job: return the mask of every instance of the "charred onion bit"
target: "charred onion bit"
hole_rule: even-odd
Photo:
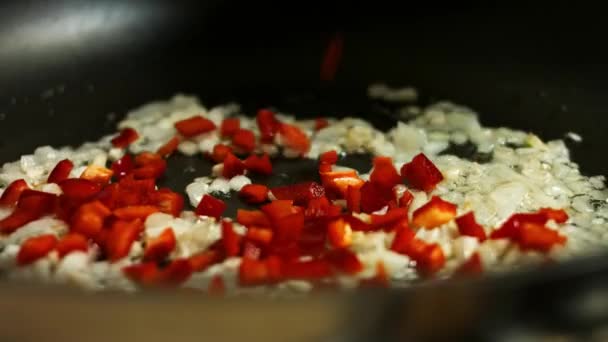
[[[543,252],[549,252],[554,245],[563,245],[566,241],[566,237],[562,236],[556,231],[545,226],[545,225],[552,217],[542,210],[536,213],[524,214],[514,214],[498,229],[492,232],[490,236],[493,239],[504,238],[508,238],[519,244],[523,250],[535,250]],[[563,217],[558,219],[563,220]]]
[[[11,214],[0,221],[0,233],[9,234],[26,224],[30,222],[38,219],[47,214],[51,213],[54,208],[56,202],[57,196],[53,194],[27,189],[22,191],[16,207]]]
[[[118,179],[120,179],[128,174],[135,168],[135,164],[131,155],[126,154],[121,158],[112,163],[111,168],[113,171],[114,176]]]
[[[483,267],[480,255],[476,251],[469,259],[459,266],[455,273],[458,275],[473,276],[481,274],[483,271]]]
[[[177,131],[183,136],[187,138],[191,137],[214,130],[216,126],[212,121],[197,115],[186,119],[182,120],[175,123],[174,125]]]
[[[135,141],[139,138],[139,133],[138,135],[137,131],[132,128],[125,128],[119,132],[118,136],[114,137],[111,141],[111,142],[114,147],[121,148],[125,148]]]
[[[283,146],[287,147],[302,154],[304,154],[308,152],[310,148],[310,140],[308,136],[297,126],[284,123],[281,123],[279,127],[279,132]]]
[[[246,153],[251,153],[255,148],[255,138],[254,134],[251,130],[243,129],[239,129],[232,135],[232,144],[239,149]]]
[[[86,252],[88,249],[88,242],[86,237],[80,234],[74,233],[69,233],[61,238],[58,242],[55,248],[60,258],[62,258],[66,255],[70,253],[78,251],[82,252]]]
[[[268,189],[265,185],[257,184],[247,184],[239,191],[239,195],[245,202],[253,204],[259,204],[267,201],[268,197]]]
[[[251,172],[263,175],[271,175],[273,170],[271,162],[269,157],[266,153],[260,156],[256,155],[251,155],[244,160],[244,164],[246,169]]]
[[[42,235],[29,238],[23,242],[17,255],[16,260],[18,265],[22,266],[30,264],[46,256],[50,252],[54,249],[57,243],[57,238],[51,234]]]
[[[154,238],[149,238],[146,242],[143,258],[144,261],[161,261],[168,257],[171,252],[175,249],[176,243],[176,238],[172,228],[168,227],[161,232],[161,234]]]
[[[9,185],[4,191],[0,197],[0,207],[11,207],[16,205],[23,191],[29,188],[28,184],[22,179],[18,179],[9,184]]]
[[[476,222],[473,212],[470,212],[466,214],[455,219],[460,233],[462,235],[476,237],[482,243],[487,237],[484,228]]]
[[[325,189],[319,184],[315,182],[305,182],[296,184],[278,187],[275,187],[270,190],[275,198],[281,200],[289,200],[293,201],[297,205],[301,205],[305,206],[309,201],[313,199],[318,198],[325,196]]]
[[[115,262],[125,257],[129,254],[132,245],[138,238],[144,227],[142,222],[139,218],[132,221],[126,221],[118,220],[113,223],[109,230],[106,242],[106,253],[110,262]]]
[[[433,229],[446,223],[455,218],[457,209],[456,205],[443,200],[437,196],[433,196],[430,201],[413,212],[412,224],[416,227],[423,227],[427,229]]]
[[[393,164],[391,157],[375,157],[373,161],[374,166],[372,171],[370,175],[370,182],[384,189],[392,189],[395,185],[400,184],[402,181],[400,176]]]
[[[276,118],[273,112],[267,109],[260,109],[257,114],[256,120],[260,133],[261,137],[261,141],[265,143],[271,143],[274,141],[274,137],[277,132],[279,128],[280,122]]]
[[[434,189],[438,183],[439,183],[443,180],[443,176],[438,169],[424,154],[421,153],[413,158],[411,162],[403,165],[401,169],[401,175],[407,182],[413,188],[428,192]]]
[[[245,171],[245,164],[232,153],[228,153],[225,158],[223,162],[223,168],[222,173],[223,177],[229,179],[235,176],[243,174]]]
[[[157,150],[157,154],[164,158],[166,158],[173,154],[177,149],[179,145],[180,141],[179,137],[178,136],[174,136]]]
[[[68,159],[64,159],[57,163],[49,175],[48,180],[47,178],[47,183],[58,183],[68,178],[74,166],[72,162]]]
[[[197,207],[195,211],[196,215],[202,215],[206,216],[213,217],[217,220],[221,217],[227,206],[225,202],[210,195],[205,194],[202,198]]]
[[[238,118],[227,118],[222,121],[220,128],[220,133],[222,137],[232,137],[240,128],[240,119]]]

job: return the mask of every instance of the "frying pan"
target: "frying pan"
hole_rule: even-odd
[[[342,2],[275,3],[270,1],[158,1],[60,0],[56,1],[3,1],[0,5],[0,161],[11,161],[41,145],[75,145],[113,132],[116,121],[130,108],[155,99],[167,98],[178,91],[199,95],[207,106],[237,100],[249,112],[269,105],[304,116],[355,115],[368,119],[379,128],[389,128],[395,121],[386,107],[365,99],[365,86],[375,81],[418,86],[425,102],[447,98],[479,110],[484,125],[512,127],[536,132],[546,139],[560,138],[569,130],[583,135],[583,142],[571,145],[573,157],[587,175],[608,174],[605,135],[608,119],[604,112],[607,71],[601,11],[554,0],[550,5],[461,1],[456,5],[371,3],[358,5]],[[602,328],[608,321],[608,258],[600,254],[537,270],[477,279],[427,283],[407,289],[314,296],[303,300],[274,301],[243,299],[221,301],[187,293],[105,294],[87,295],[64,288],[8,283],[0,285],[1,316],[0,335],[3,341],[55,340],[74,341],[145,339],[149,341],[220,339],[277,340],[517,340],[523,336],[559,335],[601,339]],[[338,30],[345,36],[344,57],[334,83],[319,83],[319,60],[328,38]],[[195,176],[180,171],[192,160],[176,158],[167,181],[178,190]],[[285,174],[305,174],[305,164],[284,164]],[[209,166],[196,159],[197,174]],[[354,160],[355,167],[366,162]]]

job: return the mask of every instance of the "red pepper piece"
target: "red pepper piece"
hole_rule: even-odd
[[[223,177],[229,179],[235,176],[243,174],[245,171],[245,164],[232,153],[228,153],[225,158],[223,162],[223,169],[222,173]]]
[[[476,222],[473,212],[470,212],[466,214],[455,219],[458,226],[459,231],[461,235],[476,237],[482,243],[487,237],[483,227]]]
[[[519,239],[518,240],[520,247],[524,250],[535,250],[547,253],[556,245],[562,245],[566,242],[566,238],[562,236],[556,231],[539,224],[524,222],[520,227]]]
[[[175,259],[165,268],[161,270],[160,279],[160,284],[167,286],[177,286],[188,280],[193,272],[188,259]]]
[[[213,217],[217,220],[221,217],[227,206],[226,206],[225,202],[210,195],[205,194],[202,198],[195,211],[196,214],[200,216],[201,215]]]
[[[549,219],[546,214],[538,213],[521,213],[512,215],[507,221],[505,221],[501,227],[495,230],[490,234],[490,238],[492,239],[509,238],[515,240],[519,239],[521,225],[525,222],[540,225],[546,224]]]
[[[222,296],[224,295],[226,290],[225,285],[223,279],[220,275],[215,275],[211,280],[208,286],[207,293],[212,296]]]
[[[337,163],[338,159],[338,155],[336,151],[335,150],[331,150],[325,152],[320,155],[319,160],[320,164],[325,164],[334,165]]]
[[[101,231],[104,225],[104,220],[111,215],[111,211],[103,204],[99,201],[93,201],[80,206],[72,217],[70,228],[72,232],[76,232],[88,237],[92,238]]]
[[[568,220],[569,216],[568,215],[563,209],[541,208],[538,212],[542,214],[544,214],[550,219],[551,219],[557,223],[564,223]]]
[[[132,281],[142,285],[147,286],[156,285],[160,278],[160,270],[155,262],[144,262],[146,263],[135,264],[124,267],[122,270],[126,277]]]
[[[313,199],[318,198],[325,196],[325,189],[319,184],[315,182],[304,182],[306,183],[301,183],[278,187],[275,187],[270,190],[276,199],[283,200],[292,200],[295,204],[300,205],[306,205],[309,201]]]
[[[281,268],[282,276],[287,279],[316,280],[333,276],[334,274],[333,268],[329,262],[325,260],[313,260],[309,261],[292,261],[283,263]]]
[[[329,124],[328,120],[324,118],[316,118],[315,121],[315,131],[318,131],[328,126]]]
[[[66,255],[72,252],[79,251],[86,252],[88,249],[88,242],[86,237],[80,234],[74,233],[70,233],[61,238],[58,242],[55,248],[57,251],[60,258],[62,258]]]
[[[289,200],[277,200],[272,202],[261,207],[262,210],[270,220],[272,222],[273,222],[281,218],[297,212],[293,205],[293,201]]]
[[[232,137],[232,144],[246,153],[251,153],[255,148],[255,136],[251,130],[243,129],[238,129]]]
[[[22,266],[30,264],[46,256],[50,252],[54,249],[57,243],[57,239],[53,234],[48,234],[29,238],[23,242],[17,255],[16,261],[19,266]]]
[[[64,195],[69,198],[79,200],[86,200],[91,198],[97,194],[101,191],[100,185],[96,183],[89,180],[72,178],[60,182],[59,185],[62,190]]]
[[[255,155],[251,155],[244,160],[244,164],[246,169],[251,172],[263,175],[271,175],[273,170],[271,162],[269,156],[266,154],[259,156]]]
[[[233,227],[232,222],[227,220],[222,220],[222,245],[227,256],[237,256],[240,251],[241,237],[234,231]]]
[[[390,284],[388,276],[383,262],[379,261],[376,266],[376,273],[373,277],[361,280],[358,286],[365,288],[376,288],[378,287],[385,288],[389,287]]]
[[[47,183],[58,183],[68,178],[74,166],[72,162],[68,159],[64,159],[57,163],[49,175],[48,180],[47,178]]]
[[[391,157],[375,157],[373,161],[374,166],[372,171],[370,175],[370,182],[384,189],[392,189],[395,185],[400,184],[402,181],[400,176],[393,164]]]
[[[304,226],[305,219],[303,210],[299,210],[301,211],[291,214],[272,220],[273,225],[275,229],[275,234],[274,238],[276,242],[297,241],[299,238],[302,230]]]
[[[157,150],[157,154],[164,158],[167,158],[175,152],[179,146],[180,140],[178,136],[174,136]]]
[[[222,144],[216,144],[213,148],[211,156],[211,159],[218,163],[223,162],[226,157],[228,154],[232,154],[232,148],[226,145]]]
[[[437,184],[443,180],[443,176],[438,169],[424,154],[420,153],[412,159],[412,161],[402,166],[401,171],[401,176],[406,179],[411,187],[429,192],[435,188]]]
[[[344,214],[342,217],[345,221],[349,223],[353,231],[368,231],[373,230],[373,227],[365,222],[364,222],[358,218],[350,215],[351,214]]]
[[[240,119],[238,118],[227,118],[222,121],[220,128],[220,133],[222,137],[232,137],[240,128]]]
[[[327,226],[327,238],[331,246],[335,248],[344,248],[350,246],[352,243],[352,230],[349,224],[340,218],[330,222]]]
[[[411,204],[413,200],[413,194],[408,190],[406,190],[399,199],[399,207],[403,208],[408,209]]]
[[[156,179],[162,176],[166,170],[167,166],[166,161],[159,155],[155,153],[149,152],[142,152],[135,157],[135,165],[137,166],[133,171],[135,178],[140,179]]]
[[[342,248],[340,249],[336,249],[328,252],[325,258],[331,265],[339,271],[351,275],[359,273],[363,270],[363,265],[356,255],[351,251],[347,249]]]
[[[4,191],[0,197],[0,207],[11,207],[16,205],[23,191],[29,188],[28,184],[22,179],[18,179],[9,184],[9,185]]]
[[[178,132],[183,136],[187,138],[191,137],[214,130],[216,126],[212,121],[197,115],[186,119],[182,120],[175,123],[174,125]]]
[[[169,189],[163,188],[152,192],[154,193],[149,194],[149,199],[150,203],[157,207],[158,207],[159,211],[165,213],[170,214],[176,217],[180,215],[184,207],[184,199],[181,194],[172,191]]]
[[[276,118],[273,112],[267,109],[260,109],[257,114],[256,120],[261,136],[261,141],[267,143],[273,142],[275,135],[279,128],[280,122]]]
[[[385,215],[371,214],[371,226],[378,228],[391,228],[399,221],[403,219],[407,219],[408,213],[407,209],[401,208],[395,208],[387,211]]]
[[[265,185],[257,184],[249,184],[240,189],[239,196],[246,202],[252,204],[257,204],[265,202],[268,200],[268,189]]]
[[[150,215],[160,211],[158,207],[150,205],[134,205],[132,206],[128,206],[116,209],[113,211],[113,215],[117,217],[118,219],[125,220],[129,221],[138,218],[144,220]]]
[[[393,198],[392,190],[382,188],[370,182],[365,182],[360,190],[361,194],[360,208],[362,212],[371,213],[379,210],[383,208],[388,205]]]
[[[443,252],[441,248],[438,244],[434,243],[432,244],[427,244],[423,250],[420,254],[414,256],[414,259],[417,263],[417,270],[424,275],[431,275],[435,273],[441,269],[445,264],[445,257]]]
[[[322,59],[320,71],[320,77],[321,81],[330,81],[334,80],[337,70],[341,60],[344,42],[342,34],[338,32],[331,38],[325,51]]]
[[[348,186],[346,193],[347,209],[352,212],[359,213],[360,211],[361,194],[360,187]]]
[[[456,217],[457,206],[451,203],[443,200],[437,196],[433,196],[430,201],[413,212],[412,224],[416,227],[424,227],[427,229],[432,229],[448,222]]]
[[[342,197],[345,197],[346,192],[349,186],[357,187],[361,187],[365,182],[361,179],[360,179],[355,170],[348,170],[346,171],[320,171],[320,176],[322,183],[326,190],[331,191],[338,194]],[[320,164],[322,166],[328,164]]]
[[[223,258],[223,254],[216,250],[210,249],[211,250],[204,251],[194,255],[189,258],[190,265],[193,272],[198,272],[203,271],[213,264],[220,262]]]
[[[0,233],[10,234],[22,226],[30,222],[38,219],[51,212],[55,206],[57,196],[52,194],[28,189],[22,191],[16,208],[11,214],[0,221]]]
[[[83,172],[80,177],[81,179],[85,179],[99,184],[104,185],[109,183],[113,174],[112,170],[107,168],[95,165],[88,165]]]
[[[273,236],[273,232],[271,229],[260,227],[250,226],[246,233],[246,240],[250,240],[263,245],[269,245],[272,240]]]
[[[131,172],[135,167],[133,159],[130,155],[126,154],[121,158],[112,163],[111,168],[113,170],[114,176],[120,179],[124,177]]]
[[[409,226],[407,219],[403,219],[395,225],[395,236],[391,245],[390,249],[398,253],[407,254],[409,251],[410,246],[415,237],[415,233]]]
[[[257,210],[250,210],[238,209],[237,214],[236,221],[241,224],[248,227],[253,226],[262,226],[266,227],[270,226],[270,222],[265,213],[261,211]]]
[[[121,148],[125,148],[135,141],[139,138],[139,133],[138,135],[137,131],[132,128],[125,128],[120,131],[118,135],[111,140],[112,145],[115,147]]]
[[[476,251],[469,259],[459,266],[455,273],[455,274],[459,275],[472,276],[480,275],[483,271],[483,266],[479,255]]]
[[[159,236],[147,240],[145,248],[143,257],[144,261],[161,261],[168,257],[171,252],[175,249],[176,243],[176,238],[172,228],[168,228],[164,229]]]
[[[245,241],[243,244],[243,248],[242,257],[255,260],[259,260],[262,254],[262,249],[254,243],[250,241]]]
[[[302,154],[304,154],[308,152],[310,148],[310,140],[308,136],[298,127],[293,125],[282,123],[279,127],[279,133],[283,146],[287,147]]]
[[[141,220],[137,219],[132,221],[115,221],[111,227],[107,237],[106,246],[106,253],[110,262],[115,262],[127,256],[131,248],[132,244],[143,230],[143,224]]]
[[[247,258],[243,258],[239,267],[239,284],[243,286],[249,286],[262,285],[270,282],[271,278],[269,270],[266,262]]]
[[[298,248],[298,254],[301,254],[314,257],[319,257],[326,251],[327,237],[327,227],[329,219],[324,218],[307,218],[303,229],[297,242]]]

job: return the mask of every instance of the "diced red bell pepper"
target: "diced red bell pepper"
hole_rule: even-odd
[[[157,154],[164,158],[167,158],[175,152],[179,146],[180,140],[178,136],[174,136],[157,150]]]
[[[268,246],[267,250],[267,254],[269,255],[278,257],[282,260],[298,260],[302,255],[302,251],[300,248],[300,241],[278,241],[278,239],[274,239],[270,246]]]
[[[255,142],[255,136],[251,130],[243,129],[238,129],[232,137],[232,144],[241,150],[246,153],[251,153],[255,148],[256,143]]]
[[[226,288],[223,279],[220,275],[215,275],[211,280],[208,286],[207,293],[212,296],[221,296],[225,294]]]
[[[68,178],[74,166],[72,162],[68,159],[65,159],[58,162],[49,175],[48,180],[47,178],[47,183],[58,183]]]
[[[315,131],[318,131],[328,126],[329,124],[328,120],[324,118],[316,118],[315,121]]]
[[[273,239],[278,242],[295,241],[299,239],[301,232],[304,226],[305,219],[303,210],[298,211],[298,212],[284,216],[272,220],[272,223],[275,229],[274,231],[275,233]]]
[[[441,248],[438,244],[434,243],[432,244],[427,244],[422,253],[414,257],[414,259],[417,263],[416,267],[418,271],[425,275],[431,275],[435,273],[441,269],[445,264],[445,257],[443,252]]]
[[[113,171],[104,167],[95,165],[88,165],[85,169],[79,178],[92,181],[101,185],[104,185],[109,183],[113,174]]]
[[[237,214],[236,221],[241,224],[248,227],[253,226],[259,226],[268,227],[270,226],[270,222],[268,218],[264,212],[257,210],[250,210],[238,209]]]
[[[9,185],[4,191],[0,197],[0,207],[11,207],[16,205],[23,191],[29,188],[28,184],[22,179],[18,179],[9,184]]]
[[[246,202],[252,204],[257,204],[265,202],[268,200],[268,189],[265,185],[257,184],[248,184],[243,187],[239,192],[239,196]]]
[[[306,205],[309,201],[313,199],[318,198],[325,196],[325,189],[319,184],[315,182],[306,182],[279,187],[275,187],[270,190],[276,199],[281,200],[292,200],[295,204],[300,205]]]
[[[243,246],[242,257],[255,260],[259,260],[262,254],[262,249],[253,242],[251,241],[244,241]]]
[[[378,186],[373,183],[369,182],[365,182],[362,186],[360,190],[361,194],[360,208],[362,212],[367,213],[371,213],[379,210],[383,208],[388,205],[391,200],[393,200],[393,196],[392,189],[385,189]]]
[[[401,176],[406,179],[408,183],[411,187],[429,192],[435,188],[437,184],[443,180],[443,176],[439,170],[424,154],[420,153],[412,159],[412,161],[402,166],[401,171]]]
[[[57,243],[57,238],[53,234],[48,234],[29,238],[23,242],[18,253],[16,257],[16,261],[19,266],[22,266],[30,264],[46,256],[50,252],[54,249]]]
[[[232,154],[232,148],[226,145],[217,143],[213,148],[211,156],[211,159],[216,162],[219,163],[223,162],[226,157],[228,154]]]
[[[566,241],[566,237],[562,236],[556,231],[539,224],[523,222],[520,227],[519,237],[518,241],[520,246],[523,250],[535,250],[547,253],[556,245],[563,245]]]
[[[433,196],[430,201],[413,212],[412,224],[416,227],[423,227],[427,229],[432,229],[442,225],[448,222],[456,217],[457,206],[449,202],[443,200],[437,196]]]
[[[402,219],[399,223],[395,225],[395,236],[391,245],[390,249],[398,253],[407,254],[409,251],[410,246],[415,237],[415,233],[409,226],[407,219]]]
[[[243,174],[245,171],[245,164],[232,153],[228,153],[225,158],[223,162],[223,168],[222,173],[223,177],[229,179],[235,176]]]
[[[399,199],[399,207],[409,209],[409,207],[411,204],[413,200],[413,194],[408,190],[406,190]]]
[[[339,271],[348,274],[353,275],[358,273],[363,270],[363,265],[356,255],[351,251],[342,247],[341,249],[336,249],[328,252],[325,258],[331,265]]]
[[[327,198],[323,196],[324,197],[314,198],[309,201],[305,210],[305,215],[307,218],[320,217],[327,217],[329,218],[338,216],[341,214],[342,208],[336,205],[333,205]]]
[[[213,217],[217,220],[221,217],[227,206],[225,202],[210,195],[205,194],[202,198],[195,211],[196,214],[200,216],[201,215]]]
[[[273,142],[275,135],[279,128],[280,122],[276,118],[273,112],[267,109],[260,109],[257,114],[256,120],[261,136],[261,141],[267,143]]]
[[[131,221],[124,221],[118,220],[113,223],[108,234],[105,247],[108,258],[111,262],[115,262],[125,257],[129,254],[132,244],[138,237],[143,230],[143,224],[141,220],[137,219]]]
[[[149,152],[142,152],[135,157],[135,165],[137,166],[133,171],[133,175],[138,179],[156,179],[162,176],[166,170],[167,166],[166,161],[159,155],[155,153]]]
[[[367,223],[356,217],[349,214],[345,214],[341,216],[345,221],[349,223],[353,231],[368,231],[373,230],[373,227]]]
[[[264,154],[260,156],[256,155],[251,155],[244,160],[244,164],[246,169],[251,172],[263,175],[271,175],[273,169],[272,164],[268,155]]]
[[[557,223],[562,224],[560,223],[565,223],[568,219],[569,217],[567,213],[562,209],[542,208],[538,210],[538,212],[545,215],[550,219],[551,219]]]
[[[176,217],[180,215],[184,207],[184,199],[182,195],[178,193],[172,191],[169,189],[163,188],[153,192],[149,194],[149,198],[150,204],[157,206],[160,211],[164,213],[170,214]]]
[[[387,211],[384,215],[372,214],[371,217],[371,226],[378,228],[391,228],[399,221],[403,219],[407,219],[408,213],[407,209],[403,208],[394,208],[396,209],[391,209]]]
[[[114,176],[118,179],[120,179],[124,177],[131,172],[135,167],[133,159],[128,153],[121,158],[112,163],[111,168],[114,172]]]
[[[401,177],[394,166],[391,157],[379,157],[374,157],[373,163],[374,167],[370,175],[370,182],[384,189],[391,189],[396,185],[402,183]]]
[[[376,266],[376,273],[373,277],[361,280],[358,286],[365,288],[376,288],[378,287],[383,288],[387,288],[390,284],[388,276],[383,262],[379,261]]]
[[[349,211],[357,213],[360,212],[361,194],[360,187],[348,186],[346,193],[346,196],[347,208]]]
[[[143,263],[135,264],[124,267],[122,270],[125,275],[129,279],[134,282],[145,286],[149,286],[156,285],[161,277],[160,272],[158,265],[154,262],[145,262]]]
[[[455,272],[456,275],[475,276],[481,274],[483,271],[483,267],[480,256],[476,251],[471,257],[457,268]]]
[[[227,118],[222,121],[220,128],[220,133],[222,137],[232,137],[240,128],[240,119],[238,118]]]
[[[193,272],[188,259],[176,259],[169,263],[165,268],[161,270],[160,279],[161,277],[160,284],[167,286],[177,286],[188,280]]]
[[[313,280],[316,280],[333,276],[334,274],[333,268],[329,262],[325,260],[312,260],[310,261],[292,261],[283,263],[281,269],[282,276],[286,279]]]
[[[346,171],[324,171],[320,172],[320,176],[322,183],[326,190],[331,191],[338,194],[343,198],[349,186],[357,187],[361,187],[365,182],[361,179],[360,179],[355,170],[350,170]],[[321,165],[327,165],[326,163]]]
[[[331,150],[323,153],[319,156],[319,160],[320,164],[325,164],[334,165],[337,163],[338,159],[338,155],[336,151],[335,150]]]
[[[203,271],[215,263],[220,262],[223,258],[223,254],[218,251],[213,249],[211,249],[198,253],[194,255],[189,258],[190,265],[193,272],[198,272]]]
[[[298,127],[290,124],[282,123],[279,127],[279,133],[283,146],[287,147],[302,154],[304,154],[308,152],[310,148],[310,140],[308,136]]]
[[[202,117],[202,116],[197,115],[186,119],[182,120],[175,123],[174,125],[178,132],[183,136],[187,138],[191,137],[214,130],[217,126],[210,120]]]
[[[60,182],[59,185],[63,192],[66,197],[78,200],[85,200],[89,199],[93,197],[101,191],[101,186],[97,183],[85,179],[81,179],[71,178]]]
[[[284,217],[297,212],[298,211],[294,208],[293,201],[289,200],[275,200],[268,204],[263,205],[261,208],[264,213],[269,218],[271,222],[273,222],[280,218]]]
[[[250,286],[261,285],[269,283],[271,279],[268,268],[267,263],[264,261],[246,258],[243,258],[239,267],[239,284],[243,286]]]
[[[493,239],[509,238],[515,240],[519,239],[521,225],[525,222],[540,225],[545,225],[549,219],[548,215],[541,213],[520,213],[518,214],[514,214],[508,219],[503,223],[501,227],[495,230],[490,234],[490,238]]]
[[[172,228],[168,227],[162,231],[160,235],[154,238],[149,239],[146,241],[146,245],[143,257],[144,261],[161,261],[168,257],[171,252],[175,249],[176,243],[176,238]]]
[[[344,248],[350,246],[352,243],[352,230],[349,224],[340,218],[330,222],[327,226],[327,238],[331,246],[335,248]]]
[[[70,233],[61,238],[58,242],[55,248],[57,251],[60,258],[62,258],[66,255],[72,252],[78,251],[85,252],[88,250],[88,243],[87,238],[83,235],[75,233]]]
[[[482,243],[487,237],[484,228],[476,222],[473,212],[470,212],[466,214],[455,219],[460,233],[462,235],[476,237]]]
[[[329,219],[324,217],[318,218],[307,218],[303,229],[297,242],[298,248],[298,254],[300,254],[315,257],[319,257],[326,251],[327,237],[327,227]]]
[[[99,201],[91,201],[93,202],[86,203],[80,206],[72,217],[70,223],[70,229],[72,232],[79,233],[85,236],[92,238],[101,231],[104,225],[104,220],[111,215],[111,211],[102,203]]]
[[[250,240],[262,245],[269,245],[272,240],[273,236],[273,232],[271,229],[260,227],[252,226],[247,229],[246,236],[246,240]]]
[[[133,206],[128,206],[116,209],[113,211],[113,215],[119,219],[128,221],[139,218],[140,219],[145,220],[148,216],[152,214],[160,211],[158,207],[150,205],[135,205]]]
[[[232,222],[227,220],[222,220],[222,235],[221,242],[222,240],[222,245],[227,256],[236,256],[239,254],[241,247],[240,248],[241,242],[241,237],[234,231]]]
[[[11,214],[0,221],[0,233],[10,234],[27,223],[36,220],[49,213],[54,209],[57,197],[53,194],[27,189],[22,191],[16,208]]]
[[[137,131],[132,128],[125,128],[120,131],[118,135],[111,140],[112,145],[115,147],[121,148],[125,148],[135,141],[139,138],[139,133],[138,135]]]

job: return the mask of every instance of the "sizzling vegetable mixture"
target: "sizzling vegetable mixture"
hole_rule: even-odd
[[[168,101],[149,104],[130,112],[119,125],[119,133],[74,149],[43,147],[15,162],[3,165],[0,175],[0,269],[5,277],[16,279],[32,278],[50,282],[70,283],[91,290],[113,289],[130,290],[151,286],[180,286],[220,294],[302,292],[329,287],[404,286],[418,280],[456,276],[473,276],[485,272],[499,272],[596,251],[608,245],[606,190],[603,177],[582,177],[562,141],[543,142],[533,134],[502,128],[483,128],[472,110],[445,102],[422,108],[410,106],[396,110],[410,117],[386,133],[376,130],[368,122],[355,118],[302,120],[268,109],[261,109],[253,117],[243,115],[235,104],[206,109],[193,97],[177,96]],[[194,211],[185,210],[185,201],[179,190],[156,187],[174,153],[201,155],[216,162],[211,174],[199,175],[185,189]],[[252,183],[247,174],[273,175],[273,160],[278,157],[317,159],[319,180],[272,188]],[[342,156],[352,153],[371,153],[374,157],[366,175],[340,165]],[[235,218],[224,217],[226,206],[222,198],[230,193],[258,209],[239,209]],[[370,95],[391,100],[416,95],[411,90],[392,93],[387,87],[370,88]],[[468,157],[449,153],[465,145],[474,150]]]

